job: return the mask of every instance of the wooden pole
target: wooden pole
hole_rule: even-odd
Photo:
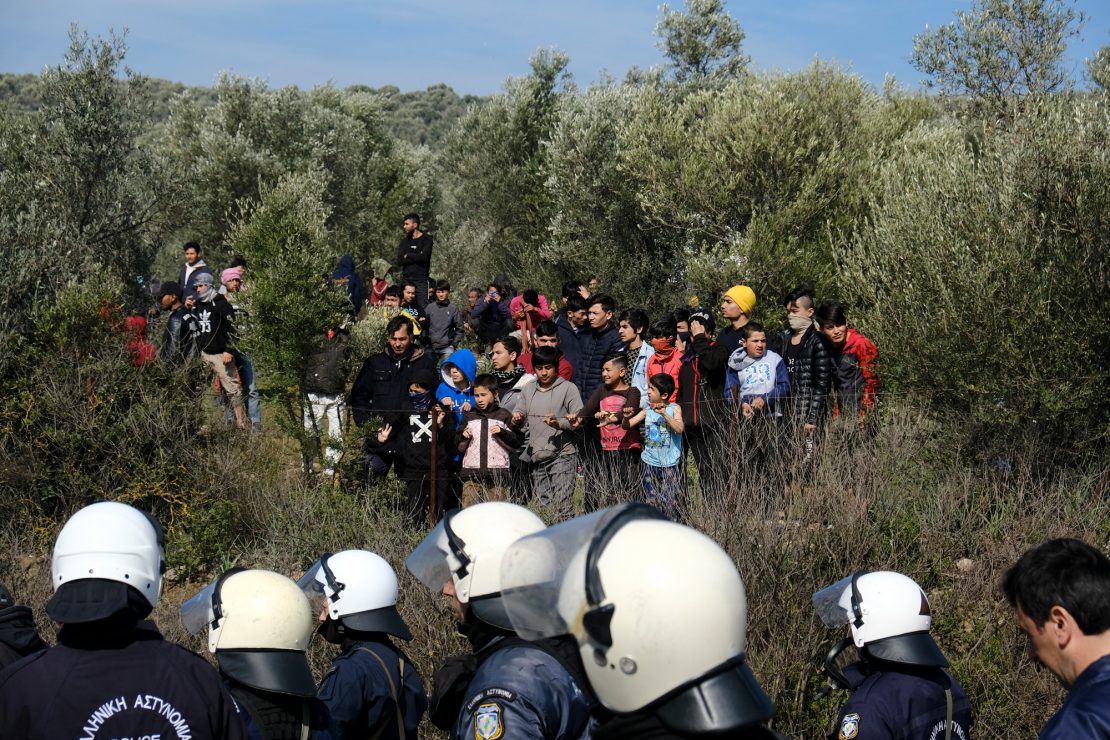
[[[437,486],[437,469],[438,425],[437,420],[439,408],[434,402],[429,408],[431,423],[431,446],[430,495],[430,504],[429,519],[430,527],[434,528],[437,522],[438,505]]]

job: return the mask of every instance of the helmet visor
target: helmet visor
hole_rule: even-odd
[[[605,509],[551,527],[520,539],[508,548],[502,562],[502,601],[514,629],[523,638],[533,640],[588,631],[587,615],[603,598],[598,579],[591,571],[591,562],[600,555],[608,536],[628,520],[642,518],[663,518],[657,510],[643,504],[629,504]]]
[[[452,577],[452,562],[459,564],[458,556],[453,553],[445,526],[448,521],[446,515],[414,550],[405,561],[406,568],[431,592],[438,594]]]
[[[847,576],[830,585],[823,588],[812,595],[812,602],[817,615],[825,626],[829,628],[837,628],[849,624],[851,617],[850,613],[841,603],[845,590],[851,588],[854,576]]]
[[[215,619],[213,608],[213,595],[218,583],[214,581],[183,603],[180,610],[181,620],[187,631],[193,635],[201,635]]]
[[[329,594],[326,589],[328,576],[325,570],[325,566],[328,555],[323,555],[320,560],[316,561],[297,582],[297,586],[301,589],[312,606],[314,613],[323,607]]]

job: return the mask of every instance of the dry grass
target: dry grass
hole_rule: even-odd
[[[857,439],[836,423],[830,425],[818,464],[807,481],[784,439],[762,465],[739,465],[735,490],[691,490],[681,508],[685,521],[715,537],[734,557],[749,589],[749,659],[779,709],[775,726],[794,737],[816,737],[827,731],[842,693],[819,701],[813,697],[824,682],[818,664],[838,636],[823,629],[811,610],[810,593],[860,567],[899,569],[918,580],[932,599],[936,635],[973,702],[976,737],[991,739],[1033,734],[1062,701],[1054,679],[1024,658],[1024,643],[997,588],[1003,572],[1024,549],[1054,535],[1078,536],[1105,548],[1110,525],[1104,491],[1110,470],[1104,463],[1082,470],[1039,476],[1036,450],[1012,461],[1010,472],[1001,472],[952,447],[951,436],[923,414],[905,408],[887,411],[873,436]],[[205,644],[185,633],[176,615],[179,604],[222,567],[232,563],[272,569],[295,577],[321,552],[360,547],[378,552],[393,565],[401,580],[400,610],[417,638],[405,648],[427,679],[444,656],[467,650],[440,598],[426,592],[403,568],[404,558],[425,533],[407,528],[386,503],[401,492],[396,482],[351,494],[337,485],[303,480],[294,449],[271,434],[239,443],[211,462],[224,475],[221,495],[234,505],[221,562],[183,582],[169,583],[154,616],[168,637],[201,652]],[[49,595],[47,554],[53,533],[46,527],[29,530],[12,521],[2,533],[8,555],[0,576],[21,600],[34,606],[44,636],[54,633],[43,612]],[[317,638],[311,651],[315,668],[322,673],[333,651]],[[722,448],[722,459],[744,459],[743,451]],[[608,493],[612,500],[632,497],[635,487]]]

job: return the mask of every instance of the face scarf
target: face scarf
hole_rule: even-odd
[[[813,319],[812,318],[794,314],[788,315],[788,322],[792,330],[795,334],[799,334],[805,331],[814,325]]]
[[[514,386],[526,372],[523,366],[517,365],[512,371],[507,371],[491,370],[491,373],[497,380],[499,387],[504,388],[510,388]]]
[[[652,338],[652,345],[660,359],[664,360],[669,358],[672,354],[675,348],[674,339],[669,337]]]
[[[432,398],[432,391],[426,391],[414,393],[410,391],[409,394],[410,400],[415,410],[420,411],[427,411],[430,405]]]

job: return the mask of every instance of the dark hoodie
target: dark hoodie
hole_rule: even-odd
[[[352,313],[357,314],[361,309],[364,299],[361,278],[355,270],[354,260],[351,255],[343,255],[331,276],[333,281],[347,280],[345,285],[352,305]]]
[[[31,608],[17,605],[0,610],[0,669],[24,657],[49,647],[38,635]]]

